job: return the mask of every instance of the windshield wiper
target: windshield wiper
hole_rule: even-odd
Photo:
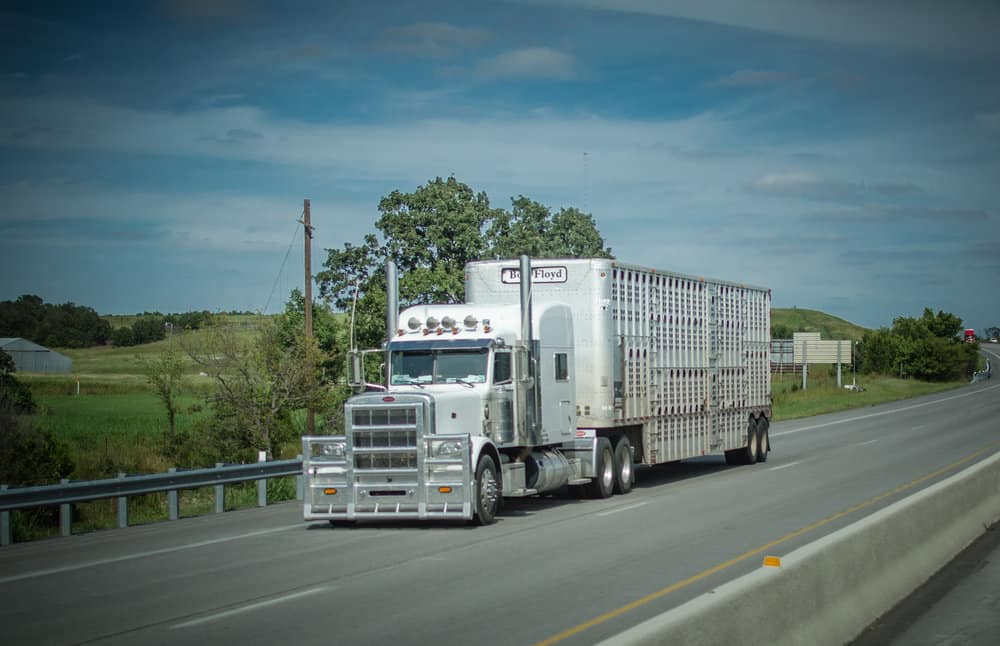
[[[464,385],[469,387],[470,388],[474,388],[473,384],[464,380],[465,379],[457,378],[458,377],[454,378],[455,383],[456,382]]]
[[[417,381],[411,380],[401,380],[394,383],[401,385],[413,385],[417,386],[423,390],[425,388],[423,384]]]

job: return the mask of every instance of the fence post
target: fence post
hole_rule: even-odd
[[[300,472],[296,477],[296,499],[300,501],[304,501],[304,475]],[[299,454],[297,457],[298,460],[303,460],[303,455]]]
[[[117,512],[118,528],[124,528],[128,527],[128,496],[119,496],[117,499]],[[118,479],[123,480],[126,478],[126,474],[122,472],[118,472]]]
[[[179,519],[179,493],[177,489],[172,489],[167,492],[168,496],[168,514],[169,520],[174,521]],[[168,473],[176,473],[176,467],[168,467]]]
[[[226,510],[226,485],[215,485],[215,513],[220,514]],[[215,469],[220,469],[226,465],[221,462],[215,462]]]
[[[257,481],[257,507],[266,507],[267,503],[267,479],[265,478]],[[266,462],[267,456],[266,451],[260,451],[258,455],[258,462],[261,463]]]
[[[223,513],[224,509],[225,495],[225,490],[224,485],[220,484],[214,486],[214,500],[215,506],[214,513]],[[224,463],[216,463],[214,468],[218,469],[224,466]]]
[[[62,537],[66,537],[70,536],[72,532],[71,528],[72,518],[72,508],[69,503],[59,505],[59,518],[60,534]],[[60,480],[60,484],[64,485],[69,483],[69,479],[64,478]]]
[[[2,511],[0,514],[0,546],[6,546],[12,544],[11,519],[10,511]],[[8,485],[4,484],[0,484],[0,491],[4,491],[8,489]]]

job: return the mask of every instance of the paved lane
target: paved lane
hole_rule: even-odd
[[[994,380],[936,396],[772,426],[774,450],[767,464],[733,468],[714,457],[644,470],[633,494],[601,501],[542,498],[509,503],[496,525],[484,528],[430,524],[365,525],[344,529],[300,522],[301,507],[291,504],[14,546],[0,550],[0,616],[7,644],[269,643],[287,639],[358,644],[411,643],[468,644],[593,643],[758,567],[764,554],[781,555],[1000,450],[1000,385]]]

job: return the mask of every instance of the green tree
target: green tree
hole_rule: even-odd
[[[513,199],[510,211],[492,207],[485,193],[477,193],[453,177],[444,180],[438,177],[410,194],[394,191],[380,201],[376,227],[383,243],[376,234],[366,235],[361,245],[345,244],[342,250],[329,250],[324,270],[317,275],[321,295],[330,300],[338,310],[355,313],[355,339],[360,346],[373,347],[384,342],[385,298],[384,260],[392,257],[400,271],[400,304],[461,302],[464,298],[464,268],[466,263],[485,258],[513,258],[523,253],[538,257],[611,256],[591,217],[574,208],[564,208],[553,216],[549,208],[523,196]]]
[[[794,332],[790,326],[782,324],[778,324],[773,326],[772,327],[772,339],[781,339],[785,340],[792,339]]]
[[[123,327],[115,328],[111,335],[111,342],[114,347],[128,347],[136,345],[132,327],[124,326]]]
[[[74,468],[68,450],[49,433],[36,429],[28,416],[37,409],[29,388],[14,377],[16,368],[12,358],[0,349],[0,482],[18,486],[49,484],[69,475]]]
[[[12,357],[0,349],[0,412],[5,412],[11,415],[26,415],[36,412],[36,406],[30,388],[18,380],[14,375],[16,371],[16,366]]]
[[[278,324],[271,320],[264,320],[253,334],[247,335],[226,324],[209,328],[203,346],[187,350],[189,355],[216,383],[216,390],[210,400],[213,407],[213,415],[207,431],[212,434],[218,458],[229,460],[255,459],[255,451],[265,451],[271,457],[297,436],[292,412],[309,406],[321,411],[327,408],[331,391],[322,378],[323,365],[327,358],[314,340],[306,339],[302,333],[296,333],[290,345],[286,345]]]
[[[184,369],[183,357],[178,347],[170,344],[164,351],[151,357],[138,357],[148,382],[153,388],[155,393],[165,406],[168,420],[168,442],[173,446],[176,441],[176,418],[178,406],[177,400],[182,380]]]
[[[133,322],[131,327],[135,344],[140,345],[150,343],[164,339],[166,336],[166,318],[161,315],[148,315],[140,318]]]
[[[963,320],[954,314],[939,310],[935,315],[930,308],[925,308],[921,320],[933,336],[948,339],[956,338],[963,329]]]

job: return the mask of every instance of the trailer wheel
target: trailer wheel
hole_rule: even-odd
[[[756,462],[763,463],[767,461],[770,449],[769,438],[769,424],[766,417],[762,416],[757,419],[758,449],[757,447]]]
[[[479,460],[476,472],[475,515],[476,522],[480,525],[489,525],[494,523],[496,514],[499,504],[499,492],[496,474],[496,468],[492,458],[488,455],[482,455]]]
[[[634,481],[634,476],[632,454],[629,440],[626,435],[622,435],[618,440],[615,446],[614,453],[615,472],[614,493],[623,495],[629,493],[632,489]]]
[[[758,443],[758,439],[757,426],[752,417],[748,422],[746,434],[746,445],[742,447],[725,452],[725,458],[728,465],[746,465],[753,464],[757,461]]]
[[[603,437],[597,439],[597,463],[595,467],[596,476],[586,486],[589,497],[602,499],[610,497],[614,491],[615,477],[615,460],[610,441]]]

